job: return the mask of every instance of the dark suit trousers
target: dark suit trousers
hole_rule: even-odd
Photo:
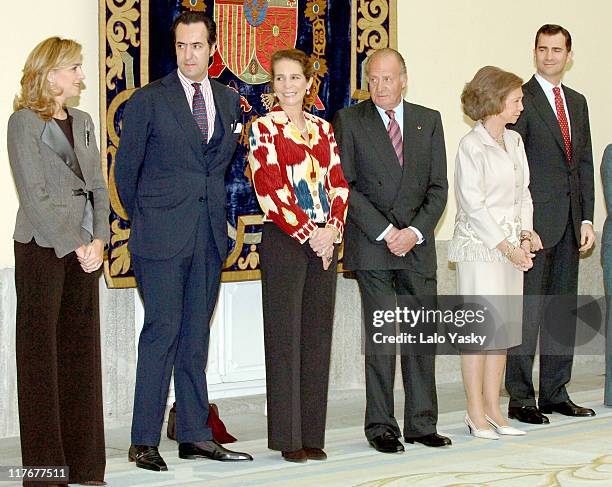
[[[522,344],[509,350],[506,371],[505,384],[510,396],[510,406],[536,406],[532,373],[534,357],[539,336],[540,346],[540,366],[539,407],[564,401],[569,398],[565,385],[570,381],[573,358],[573,349],[576,321],[569,308],[573,311],[575,307],[578,283],[579,252],[571,219],[569,218],[564,234],[558,244],[553,247],[544,249],[536,254],[533,268],[524,274],[524,302]],[[555,310],[561,309],[559,305],[563,305],[562,316],[555,316]]]
[[[401,367],[405,398],[404,421],[404,436],[417,437],[436,432],[438,412],[435,379],[435,355],[401,355]],[[370,440],[387,431],[399,437],[400,430],[394,414],[394,396],[393,392],[397,357],[393,354],[365,354],[366,399],[365,428],[366,437]],[[437,291],[436,279],[428,278],[409,270],[363,270],[356,272],[364,306],[364,313],[371,316],[373,310],[368,308],[385,309],[384,305],[376,306],[376,296],[405,295],[434,296]],[[367,337],[375,331],[366,318],[365,331]],[[365,294],[373,299],[364,299]]]
[[[70,470],[70,483],[77,483],[87,480],[104,480],[105,452],[100,355],[99,304],[99,272],[88,274],[82,270],[74,252],[60,259],[56,257],[53,249],[40,247],[32,240],[29,244],[15,243],[15,280],[17,297],[16,340],[17,378],[22,462],[23,466],[68,466]],[[45,482],[25,482],[24,485],[49,485]]]
[[[177,408],[176,415],[177,442],[194,442],[212,439],[211,429],[206,425],[208,414],[208,399],[205,369],[207,362],[209,339],[209,324],[215,305],[220,284],[221,260],[214,242],[207,209],[204,204],[194,234],[185,248],[174,257],[164,260],[152,260],[132,255],[134,269],[140,293],[144,303],[145,317],[138,347],[138,359],[131,438],[133,444],[155,446],[159,444],[171,376],[174,368],[174,385]]]
[[[267,395],[268,445],[271,450],[294,451],[304,447],[324,448],[329,369],[336,284],[337,249],[328,271],[322,269],[322,259],[313,252],[308,243],[300,244],[272,223],[265,223],[260,248],[261,263]]]

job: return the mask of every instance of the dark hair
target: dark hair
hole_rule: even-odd
[[[187,25],[197,23],[204,23],[208,34],[208,44],[211,48],[216,42],[216,35],[217,37],[216,22],[202,12],[198,11],[183,11],[174,21],[172,27],[173,38],[176,40],[176,30],[179,24],[183,24]]]
[[[461,98],[464,113],[474,121],[483,120],[488,117],[499,114],[503,111],[506,98],[513,90],[522,86],[523,80],[515,74],[501,70],[502,69],[492,66],[485,66],[477,71],[473,79],[465,85]]]
[[[536,34],[535,39],[535,48],[537,49],[540,34],[551,36],[561,33],[565,38],[566,48],[568,52],[571,51],[572,45],[572,39],[570,33],[566,29],[559,25],[553,24],[545,24],[539,28]]]
[[[270,64],[271,68],[271,82],[273,81],[274,75],[274,67],[277,62],[284,59],[295,61],[301,65],[304,75],[307,80],[313,78],[315,71],[310,57],[304,52],[298,49],[285,49],[275,51],[272,55]]]

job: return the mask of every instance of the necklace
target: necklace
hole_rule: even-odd
[[[483,126],[487,132],[503,150],[506,150],[506,148],[503,136],[503,131],[502,133],[499,137],[495,137],[483,123]]]
[[[287,115],[289,119],[294,125],[298,131],[302,136],[306,136],[308,133],[308,126],[305,118],[303,114],[303,112],[301,112],[298,117],[299,119],[300,117],[302,122],[303,120],[304,128],[300,129],[298,124],[296,120],[294,120],[288,113]]]

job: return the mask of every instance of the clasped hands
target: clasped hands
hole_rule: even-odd
[[[84,244],[75,250],[79,263],[84,271],[87,273],[91,273],[99,269],[103,262],[104,242],[98,239],[94,239],[90,244],[86,245]]]
[[[384,239],[390,252],[399,257],[403,257],[414,248],[418,240],[416,233],[411,228],[404,228],[400,230],[395,227],[393,227],[385,234]]]
[[[517,269],[523,272],[527,271],[533,267],[533,259],[536,255],[532,252],[540,251],[543,247],[540,237],[534,230],[530,232],[526,232],[529,237],[522,238],[519,246],[515,247],[506,240],[502,241],[497,247],[513,265]]]
[[[337,239],[339,235],[338,230],[333,227],[326,227],[322,228],[317,228],[310,234],[309,241],[310,246],[317,256],[322,257],[323,269],[327,270],[333,261],[334,243]]]

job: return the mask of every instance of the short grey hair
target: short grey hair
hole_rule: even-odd
[[[387,47],[376,50],[371,54],[368,57],[365,63],[365,73],[367,77],[369,74],[369,64],[377,57],[385,55],[393,55],[398,61],[400,65],[400,74],[406,75],[407,71],[406,64],[404,59],[400,52],[392,48]]]

